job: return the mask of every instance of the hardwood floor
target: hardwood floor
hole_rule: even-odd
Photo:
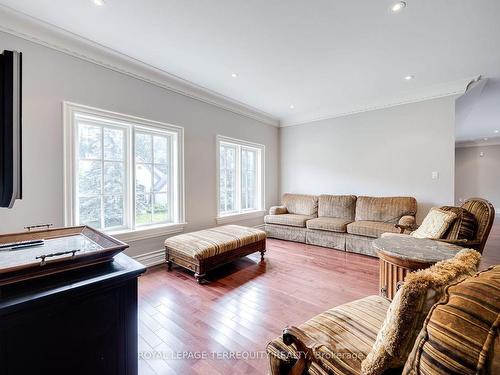
[[[489,236],[488,241],[484,250],[482,260],[480,267],[485,268],[492,265],[500,264],[500,218],[497,213],[495,221],[493,225],[492,230]]]
[[[210,283],[206,285],[197,285],[191,273],[176,267],[169,273],[164,265],[151,268],[139,281],[139,371],[140,375],[187,374],[267,374],[267,361],[264,350],[267,342],[279,335],[286,325],[297,325],[331,307],[369,295],[378,293],[378,259],[314,246],[284,241],[269,239],[265,262],[259,263],[260,255],[255,254],[214,271],[209,277]],[[500,263],[500,222],[494,226],[484,253],[481,268]]]

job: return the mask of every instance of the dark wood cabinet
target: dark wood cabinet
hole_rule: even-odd
[[[112,262],[28,282],[3,287],[0,302],[0,375],[53,374],[136,375],[138,370],[137,363],[137,277],[146,270],[142,265],[123,254],[118,254]]]

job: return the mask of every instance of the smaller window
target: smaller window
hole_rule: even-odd
[[[218,203],[218,217],[241,214],[263,210],[264,204],[264,185],[263,181],[264,163],[264,146],[248,142],[220,136],[217,137]]]

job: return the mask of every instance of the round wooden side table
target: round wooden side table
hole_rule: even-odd
[[[398,288],[398,283],[403,281],[407,274],[414,271],[427,268],[439,261],[451,258],[463,248],[458,246],[435,240],[415,238],[407,235],[396,235],[383,236],[373,241],[373,245],[378,254],[380,267],[379,280],[380,294],[392,300]]]

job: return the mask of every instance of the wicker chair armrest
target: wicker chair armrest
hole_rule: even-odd
[[[287,208],[284,206],[272,206],[271,208],[270,206],[269,213],[271,215],[277,215],[284,214],[288,213]]]
[[[286,345],[290,345],[294,344],[297,350],[297,360],[287,375],[302,375],[306,373],[314,357],[314,350],[317,345],[315,341],[307,336],[302,330],[297,327],[292,326],[284,329],[282,337],[283,341]]]
[[[311,350],[316,346],[316,342],[312,339],[307,336],[300,328],[293,326],[289,326],[291,327],[286,327],[283,331],[283,342],[287,345],[296,344],[297,348],[302,347],[307,348]]]

